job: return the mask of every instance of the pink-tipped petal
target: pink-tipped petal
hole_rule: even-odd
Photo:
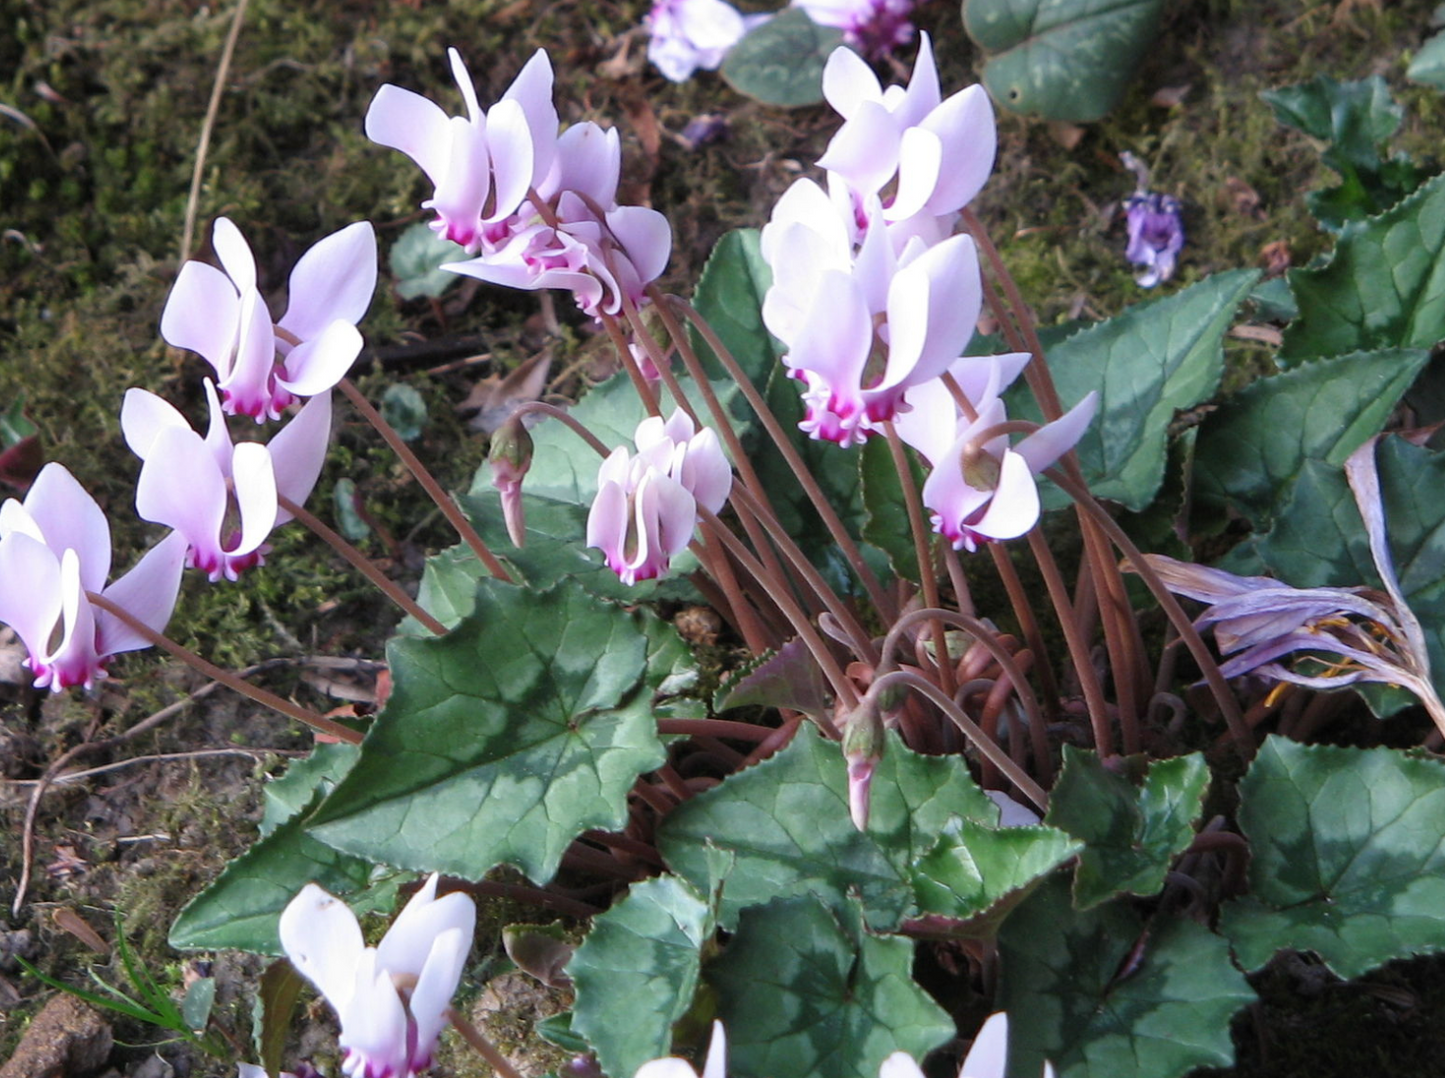
[[[171,427],[161,431],[153,441],[137,482],[136,511],[142,519],[172,527],[186,537],[194,551],[193,563],[206,566],[207,573],[220,562],[219,532],[226,513],[227,493],[225,477],[199,435],[188,428]]]

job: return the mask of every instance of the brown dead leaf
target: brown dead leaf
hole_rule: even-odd
[[[1239,177],[1231,176],[1225,180],[1225,190],[1234,212],[1247,217],[1258,218],[1262,216],[1262,198],[1253,187]]]
[[[1252,341],[1278,347],[1282,344],[1282,334],[1280,330],[1272,326],[1250,325],[1236,325],[1229,330],[1227,335],[1236,339]]]
[[[56,927],[73,936],[94,952],[103,956],[109,956],[111,948],[104,939],[74,910],[61,906],[53,911],[52,920]]]
[[[551,362],[551,350],[543,350],[505,375],[492,375],[477,382],[464,400],[455,407],[459,413],[476,412],[469,421],[469,428],[490,434],[496,431],[522,403],[539,399],[546,386]]]
[[[1085,128],[1079,125],[1060,121],[1051,121],[1048,125],[1049,132],[1054,141],[1067,150],[1074,150],[1084,138]]]
[[[1266,244],[1260,250],[1259,260],[1264,268],[1267,277],[1276,277],[1281,275],[1292,266],[1292,254],[1287,240],[1277,240]]]

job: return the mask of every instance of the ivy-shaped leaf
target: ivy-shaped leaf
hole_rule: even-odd
[[[913,945],[907,939],[874,937],[863,925],[863,916],[855,901],[836,907],[806,895],[745,910],[725,953],[706,968],[705,977],[718,994],[718,1014],[729,1034],[729,1073],[757,1078],[781,1075],[807,1075],[813,1078],[876,1078],[882,1061],[897,1050],[920,1058],[954,1034],[953,1022],[912,979]]]
[[[1061,830],[1042,826],[992,828],[965,819],[942,836],[936,846],[916,863],[914,875],[915,894],[920,912],[962,921],[980,916],[1041,880],[1084,847]]]
[[[743,909],[780,897],[811,894],[840,908],[849,893],[860,893],[869,923],[882,928],[896,926],[913,904],[912,860],[930,851],[949,821],[960,818],[991,824],[998,820],[998,809],[954,760],[912,753],[893,734],[872,779],[869,830],[856,831],[849,816],[847,771],[840,748],[806,728],[779,754],[738,774],[673,810],[659,830],[659,847],[671,868],[700,888],[706,887],[712,873],[709,851],[714,847],[736,854],[736,863],[723,888],[719,919],[730,929]]]
[[[1102,118],[1117,104],[1142,57],[1156,40],[1164,0],[965,0],[963,10],[965,31],[987,54],[982,80],[995,101],[1013,111],[1050,120],[1084,123]]]
[[[1343,978],[1352,978],[1393,959],[1445,949],[1445,802],[1445,764],[1433,759],[1410,758],[1395,750],[1304,745],[1278,737],[1268,738],[1241,783],[1240,827],[1251,842],[1250,896],[1227,904],[1220,925],[1248,970],[1264,965],[1280,947],[1315,952]]]
[[[1083,910],[1121,894],[1154,895],[1162,887],[1170,863],[1192,843],[1209,779],[1208,767],[1200,753],[1151,762],[1137,756],[1122,760],[1129,777],[1103,766],[1095,753],[1064,747],[1064,767],[1051,794],[1046,822],[1080,840],[1084,846],[1074,881],[1074,901]]]
[[[1231,506],[1258,527],[1265,526],[1277,511],[1306,460],[1319,460],[1338,467],[1364,441],[1380,431],[1398,403],[1428,362],[1429,352],[1422,350],[1387,349],[1321,360],[1254,382],[1207,417],[1198,434],[1194,459],[1195,497],[1205,503]]]
[[[1320,268],[1292,269],[1287,276],[1301,315],[1285,329],[1279,359],[1291,365],[1318,357],[1389,348],[1431,348],[1445,336],[1445,187],[1445,176],[1437,176],[1391,209],[1345,231],[1328,263]]]
[[[1002,973],[996,1005],[1010,1015],[1010,1072],[1022,1075],[1038,1074],[1047,1058],[1061,1078],[1177,1078],[1199,1066],[1229,1066],[1234,1059],[1229,1027],[1231,1014],[1257,997],[1232,963],[1227,942],[1193,921],[1174,917],[1146,922],[1120,899],[1083,912],[1073,909],[1068,881],[1059,875],[1032,894],[1005,922],[999,940]]]
[[[724,79],[737,91],[769,105],[792,107],[815,104],[823,100],[822,75],[828,57],[843,39],[841,30],[816,24],[801,7],[787,8],[750,32],[729,51],[721,69]]]
[[[586,1037],[606,1075],[630,1077],[646,1061],[670,1054],[673,1024],[688,1011],[698,985],[704,945],[710,941],[716,928],[709,903],[688,883],[671,875],[633,885],[626,896],[605,913],[595,918],[587,937],[567,967],[578,991],[570,1028]]]
[[[1092,391],[1100,393],[1098,413],[1076,448],[1092,492],[1137,512],[1152,502],[1163,480],[1168,432],[1177,411],[1195,406],[1214,394],[1223,370],[1222,342],[1237,309],[1257,279],[1258,272],[1245,270],[1218,274],[1173,295],[1133,306],[1116,317],[1080,331],[1048,350],[1049,365],[1066,410]],[[1006,396],[1011,416],[1039,420],[1038,406],[1020,385]]]
[[[458,275],[440,268],[443,264],[458,261],[466,256],[462,247],[443,238],[433,231],[426,222],[417,222],[403,231],[391,248],[389,255],[389,265],[396,282],[397,293],[403,301],[420,297],[439,298],[460,279]]]
[[[576,584],[565,583],[541,593],[486,579],[478,585],[475,609],[447,636],[437,639],[395,638],[387,650],[395,689],[368,734],[356,765],[308,823],[309,832],[336,848],[379,862],[477,879],[499,863],[512,863],[538,882],[550,880],[567,845],[584,829],[620,827],[626,818],[626,793],[638,776],[663,760],[644,677],[649,647],[638,616],[594,598]]]

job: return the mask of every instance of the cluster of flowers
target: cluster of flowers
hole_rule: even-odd
[[[436,191],[423,205],[437,212],[433,228],[475,257],[443,267],[485,281],[521,289],[565,289],[573,292],[581,309],[592,316],[615,315],[622,309],[623,298],[640,305],[645,287],[663,271],[671,251],[671,229],[663,215],[646,207],[617,205],[616,196],[622,158],[617,132],[590,122],[575,124],[559,134],[559,119],[552,101],[553,73],[548,55],[539,49],[497,103],[484,112],[461,55],[453,48],[448,54],[468,115],[450,117],[432,101],[395,85],[383,85],[369,108],[364,127],[372,141],[404,152],[427,174]]]
[[[258,289],[253,253],[233,223],[222,217],[214,227],[214,247],[223,269],[193,261],[185,263],[165,306],[160,329],[168,343],[200,353],[214,369],[217,381],[204,385],[211,418],[203,438],[172,405],[146,390],[130,389],[124,397],[120,421],[126,442],[142,461],[135,502],[139,517],[174,529],[127,574],[106,588],[111,559],[110,527],[102,509],[60,463],[44,467],[22,503],[9,499],[0,510],[0,622],[11,624],[26,646],[36,687],[94,686],[114,654],[149,646],[146,634],[90,601],[93,594],[123,609],[142,626],[158,634],[170,619],[185,566],[201,569],[213,582],[263,562],[270,531],[292,518],[283,503],[303,504],[320,474],[330,434],[330,391],[354,361],[362,343],[355,327],[369,304],[377,276],[374,237],[369,223],[356,223],[319,242],[302,257],[291,276],[288,311],[275,323]],[[312,397],[268,443],[232,442],[226,413],[273,419],[303,395]]]
[[[771,13],[744,15],[724,0],[656,0],[644,23],[649,35],[648,58],[669,81],[683,82],[699,69],[714,70],[720,66],[729,51],[747,34],[772,18]],[[881,56],[912,40],[915,31],[910,19],[916,0],[792,0],[791,7],[802,9],[815,24],[843,31],[844,42],[869,56]]]
[[[896,421],[898,434],[928,460],[933,469],[922,493],[936,529],[957,548],[974,549],[981,540],[1014,538],[1031,528],[1040,511],[1034,477],[1078,441],[1097,404],[1093,394],[1064,416],[1011,447],[1001,394],[1029,361],[1025,354],[978,358],[963,356],[981,310],[983,285],[973,239],[954,232],[963,208],[980,191],[992,168],[997,143],[992,108],[983,87],[973,86],[943,100],[929,40],[924,34],[910,84],[883,88],[866,62],[848,49],[836,49],[824,71],[824,96],[845,120],[817,164],[826,171],[826,186],[801,178],[782,196],[762,234],[762,252],[774,275],[762,309],[765,325],[788,349],[783,361],[805,388],[806,416],[801,426],[814,437],[850,447]]]

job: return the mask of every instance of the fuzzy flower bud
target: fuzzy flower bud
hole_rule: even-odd
[[[532,439],[521,419],[514,414],[492,436],[489,453],[493,484],[501,495],[502,507],[510,538],[516,547],[522,548],[525,538],[525,522],[521,491],[522,482],[532,463],[534,448]]]
[[[876,765],[882,757],[886,746],[886,734],[880,710],[871,695],[865,695],[862,702],[845,718],[842,747],[848,770],[850,815],[856,828],[861,831],[866,831],[869,817],[871,782]]]

